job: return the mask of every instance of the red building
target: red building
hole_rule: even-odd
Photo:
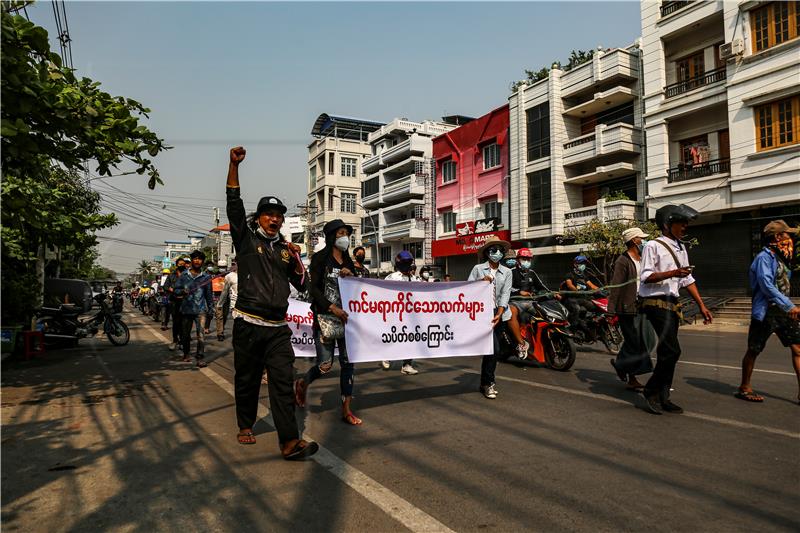
[[[508,152],[509,106],[505,105],[433,139],[433,157],[435,161],[436,191],[436,238],[432,244],[432,255],[444,272],[451,274],[453,280],[464,280],[477,262],[476,251],[493,234],[504,240],[510,240],[508,201],[509,156]]]

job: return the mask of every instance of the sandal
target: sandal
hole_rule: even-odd
[[[315,454],[319,449],[319,445],[315,442],[308,442],[304,440],[298,440],[296,443],[288,453],[283,452],[283,459],[290,461],[302,460]]]
[[[357,426],[362,424],[364,422],[360,418],[356,417],[351,411],[345,415],[342,416],[342,421],[350,425]]]
[[[756,394],[751,390],[748,391],[739,389],[734,395],[735,397],[745,401],[759,403],[764,401],[764,398],[761,396]]]
[[[237,435],[237,439],[240,445],[252,445],[256,443],[255,437],[252,430],[241,430]]]
[[[294,383],[295,402],[297,406],[302,408],[306,406],[307,387],[302,379],[297,379]]]
[[[200,368],[204,368],[208,366],[208,363],[203,360],[198,360],[197,363],[197,367]]]

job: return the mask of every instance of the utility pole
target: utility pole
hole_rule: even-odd
[[[217,229],[217,233],[216,237],[217,243],[217,263],[221,258],[221,230]],[[215,228],[218,228],[219,228],[220,218],[220,209],[216,207],[213,209],[215,224]]]
[[[313,253],[313,247],[311,244],[311,231],[310,208],[308,200],[307,199],[305,204],[297,204],[296,207],[301,210],[301,220],[305,220],[304,238],[306,249],[306,255],[309,260]]]

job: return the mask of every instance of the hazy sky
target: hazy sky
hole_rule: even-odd
[[[291,206],[306,201],[307,148],[314,119],[323,111],[385,122],[399,116],[419,121],[454,114],[478,116],[507,101],[509,82],[524,77],[524,68],[539,68],[559,59],[565,62],[571,49],[628,46],[640,33],[639,2],[396,3],[150,2],[66,2],[74,65],[79,74],[101,82],[106,91],[138,100],[152,110],[149,126],[175,148],[155,158],[165,184],[150,192],[143,178],[131,176],[93,181],[105,197],[106,210],[118,212],[124,223],[100,235],[145,243],[185,239],[188,231],[213,228],[212,207],[220,207],[224,219],[224,185],[229,147],[242,143],[249,151],[241,168],[242,188],[248,207],[253,207],[261,195],[276,194]],[[164,246],[142,247],[104,240],[100,247],[102,264],[119,272],[130,272],[139,260],[159,255]],[[43,1],[27,10],[32,20],[55,34],[52,4]]]

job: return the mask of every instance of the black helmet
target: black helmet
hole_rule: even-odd
[[[655,218],[656,223],[660,229],[663,229],[671,224],[675,222],[688,222],[696,218],[699,213],[694,209],[684,204],[676,205],[669,204],[660,208],[656,211]]]

